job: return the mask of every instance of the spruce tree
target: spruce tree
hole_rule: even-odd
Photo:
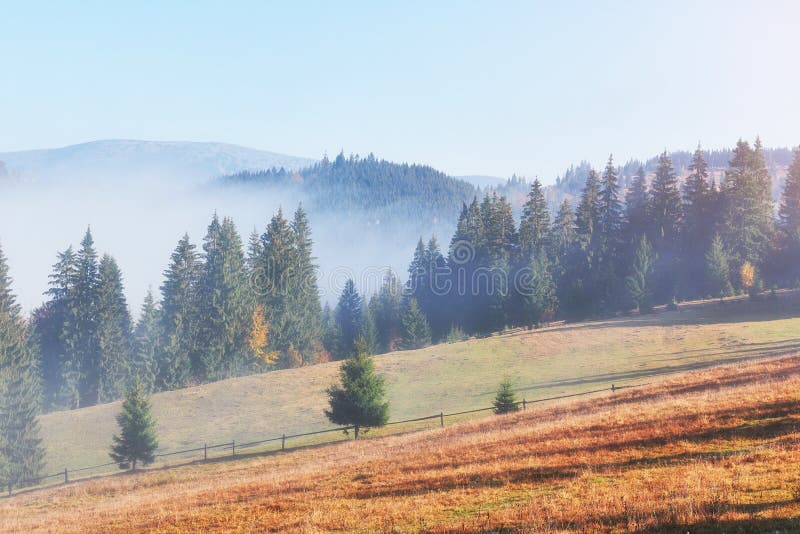
[[[550,270],[550,266],[546,256],[540,254],[532,259],[529,266],[528,276],[524,287],[518,288],[523,297],[522,319],[524,324],[531,325],[538,325],[543,321],[551,320],[556,313],[558,304],[555,285]]]
[[[722,240],[719,235],[715,235],[712,241],[709,249],[705,256],[706,276],[707,284],[712,296],[720,298],[734,294],[730,278],[730,267],[729,258]]]
[[[294,263],[293,268],[294,273],[290,296],[293,297],[291,303],[291,323],[292,327],[289,333],[292,337],[293,342],[302,355],[304,360],[309,363],[313,362],[320,348],[321,324],[320,320],[321,314],[320,291],[318,287],[316,258],[313,257],[313,241],[311,235],[311,226],[304,208],[300,204],[294,213],[291,225],[291,229],[294,235],[295,249],[293,259]]]
[[[165,279],[161,289],[162,297],[161,330],[163,338],[160,344],[162,350],[158,365],[157,390],[176,389],[188,385],[191,375],[191,365],[197,342],[197,287],[200,274],[200,267],[194,245],[190,241],[186,233],[172,254],[170,264],[164,274]]]
[[[359,336],[359,338],[363,341],[365,351],[370,355],[380,353],[378,335],[375,321],[371,310],[362,297],[361,309],[362,313]]]
[[[533,182],[526,201],[524,205],[519,227],[519,251],[521,256],[520,263],[524,265],[536,255],[540,254],[549,247],[548,241],[550,226],[550,216],[546,200],[540,182],[537,177]]]
[[[410,298],[407,302],[401,318],[402,332],[401,347],[406,350],[410,350],[422,348],[431,343],[431,330],[425,315],[419,307],[415,299]]]
[[[361,308],[362,304],[362,300],[355,287],[353,279],[348,279],[340,297],[335,312],[335,320],[337,335],[337,340],[336,355],[340,358],[346,358],[355,354],[356,342],[360,335],[361,331],[362,312]]]
[[[794,152],[793,162],[789,168],[779,210],[779,225],[781,241],[781,245],[783,252],[782,263],[782,275],[789,284],[796,285],[800,280],[800,147],[797,147]]]
[[[110,455],[113,461],[117,463],[121,469],[135,470],[138,463],[149,466],[155,459],[155,452],[158,446],[155,428],[155,422],[151,413],[151,404],[144,392],[141,383],[137,380],[129,390],[122,405],[122,411],[117,417],[117,422],[120,430],[119,435],[114,435]]]
[[[626,279],[628,294],[632,302],[640,312],[650,312],[653,306],[652,283],[652,277],[656,258],[646,235],[642,235],[639,241],[629,275]]]
[[[142,305],[139,318],[134,329],[133,342],[133,357],[131,363],[131,375],[138,377],[145,393],[155,392],[158,358],[160,351],[161,334],[160,329],[160,311],[155,301],[152,290],[148,290]]]
[[[670,158],[665,150],[659,157],[656,172],[652,182],[652,190],[649,214],[651,218],[651,229],[649,240],[658,259],[655,268],[654,296],[657,302],[665,302],[674,296],[677,290],[679,267],[678,261],[680,228],[682,213],[681,199],[676,175]]]
[[[730,253],[732,265],[736,270],[746,261],[760,267],[765,260],[772,235],[772,205],[769,176],[759,140],[754,149],[746,142],[739,139],[721,192],[724,200],[724,213],[722,229],[722,239]]]
[[[713,209],[711,188],[709,182],[709,171],[701,148],[698,144],[689,167],[690,173],[683,188],[683,212],[684,216],[681,233],[681,256],[683,261],[684,285],[688,294],[692,296],[702,296],[704,288],[704,266],[700,259],[708,249],[714,232],[716,215]]]
[[[44,462],[44,453],[39,435],[39,420],[41,385],[35,355],[31,342],[27,325],[21,316],[21,311],[11,290],[11,281],[5,256],[0,247],[0,483],[10,487],[35,483],[42,470]]]
[[[356,344],[354,356],[349,357],[340,367],[340,384],[332,385],[327,391],[329,399],[329,408],[324,412],[326,416],[333,424],[351,426],[354,431],[354,439],[358,439],[361,432],[372,428],[384,426],[388,421],[389,405],[385,398],[385,388],[384,379],[375,372],[373,359],[367,354],[362,341]]]
[[[198,332],[198,344],[193,365],[195,376],[200,380],[212,380],[222,377],[236,376],[244,372],[248,361],[246,344],[251,325],[253,307],[249,292],[245,258],[240,237],[232,220],[226,217],[221,223],[215,213],[208,228],[203,245],[204,254],[202,272],[199,278],[197,294]]]
[[[597,260],[595,264],[596,274],[595,279],[598,286],[598,294],[601,299],[600,307],[607,311],[615,309],[618,304],[619,283],[621,267],[620,256],[622,249],[623,210],[619,197],[619,187],[617,170],[610,155],[602,177],[602,183],[599,195],[599,212],[597,232],[599,237],[598,241]]]
[[[498,388],[493,404],[494,408],[494,413],[500,415],[519,411],[520,409],[513,386],[510,380],[506,379],[501,382]]]
[[[127,381],[132,371],[131,351],[132,321],[124,293],[121,272],[115,260],[110,255],[103,255],[99,265],[97,291],[97,313],[96,318],[98,361],[98,402],[107,402],[121,397],[127,389]]]
[[[378,293],[371,298],[370,307],[375,323],[380,351],[389,352],[397,348],[401,333],[402,291],[398,280],[392,271],[388,270],[384,277],[382,285]]]

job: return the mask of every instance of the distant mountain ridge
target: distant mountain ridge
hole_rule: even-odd
[[[255,170],[276,167],[294,170],[311,165],[316,161],[309,158],[297,157],[230,144],[209,142],[175,142],[114,139],[94,141],[58,148],[20,151],[0,153],[0,179],[34,183],[58,183],[65,180],[110,181],[148,177],[183,178],[200,184],[218,176],[249,170]]]

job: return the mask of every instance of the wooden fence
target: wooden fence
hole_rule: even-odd
[[[304,446],[287,447],[287,441],[336,432],[347,433],[355,427],[347,426],[289,435],[285,435],[241,443],[234,441],[210,445],[205,443],[201,446],[187,449],[158,453],[155,458],[165,458],[184,455],[194,455],[188,459],[193,462],[214,459],[235,458],[238,452],[271,443],[280,443],[280,450],[297,449]],[[40,476],[31,480],[21,481],[7,486],[8,496],[12,495],[15,489],[50,486],[89,477],[79,474],[106,468],[116,467],[115,473],[120,470],[117,461],[97,465],[72,469],[67,468],[57,473]],[[493,411],[494,407],[476,409],[450,413],[441,412],[437,414],[405,420],[388,422],[385,426],[389,427],[398,425],[437,420],[442,429],[445,425],[445,418]],[[607,388],[531,400],[524,399],[516,403],[525,411],[528,405],[550,401],[637,387],[645,385],[641,384],[618,386],[612,385]],[[110,470],[104,473],[95,473],[88,476],[109,476],[113,474]]]

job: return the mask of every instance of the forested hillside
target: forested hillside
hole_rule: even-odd
[[[221,185],[251,187],[278,187],[282,189],[294,189],[307,196],[310,211],[333,212],[345,218],[355,212],[372,214],[376,220],[384,219],[427,221],[454,219],[463,203],[469,201],[476,192],[473,186],[466,182],[449,176],[428,166],[422,165],[397,164],[375,158],[372,154],[364,158],[354,155],[346,157],[341,152],[332,162],[326,157],[318,163],[294,173],[283,168],[252,172],[245,172],[220,178]]]

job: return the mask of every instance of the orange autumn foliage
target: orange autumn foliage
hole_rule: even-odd
[[[278,353],[274,351],[270,351],[268,346],[270,325],[268,321],[265,319],[263,306],[259,304],[255,307],[252,317],[252,325],[250,334],[248,337],[248,344],[255,358],[267,365],[272,365],[278,360]]]

